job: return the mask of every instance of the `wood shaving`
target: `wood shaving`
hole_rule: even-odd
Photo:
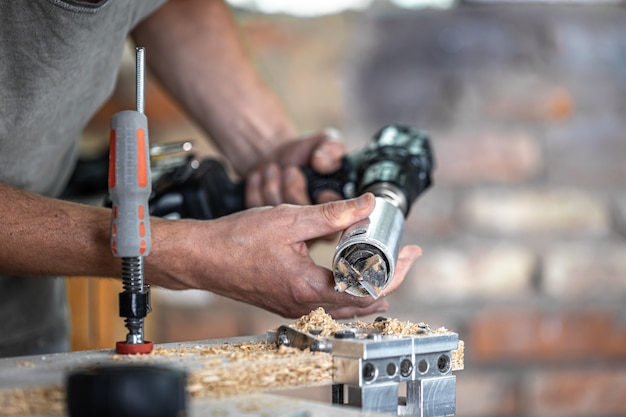
[[[452,352],[452,371],[464,370],[464,350],[465,346],[463,340],[459,340],[458,344],[458,348]]]
[[[326,337],[331,337],[338,331],[347,329],[374,330],[384,335],[408,336],[442,334],[453,333],[443,327],[433,330],[428,325],[422,322],[418,323],[412,323],[408,321],[401,321],[397,319],[389,318],[382,320],[369,323],[359,321],[350,323],[343,324],[338,322],[325,312],[323,308],[319,308],[296,320],[293,326],[296,329],[305,332],[317,332],[321,331],[320,335]]]
[[[347,328],[347,326],[335,321],[330,315],[325,312],[323,308],[318,308],[307,315],[300,317],[302,318],[297,319],[293,326],[297,330],[305,332],[317,331],[321,331],[320,335],[324,337],[332,337],[336,332]]]
[[[66,416],[65,403],[65,391],[63,387],[57,386],[51,387],[34,387],[26,389],[16,389],[0,391],[0,414],[7,417],[12,416]]]
[[[203,369],[192,373],[189,378],[188,391],[192,398],[222,397],[271,389],[311,386],[326,385],[332,382],[332,370],[333,364],[331,355],[321,353],[301,352],[298,356],[291,355],[286,359],[278,361],[274,360],[259,361],[255,360],[245,361],[240,361],[231,365]]]
[[[338,331],[349,329],[364,330],[362,331],[373,330],[384,335],[405,336],[425,336],[441,334],[449,334],[454,333],[443,327],[441,327],[435,330],[431,329],[429,325],[422,322],[418,323],[414,323],[391,318],[387,318],[369,323],[360,321],[343,324],[338,322],[325,312],[323,308],[319,308],[296,320],[292,327],[303,332],[311,332],[318,333],[324,337],[331,337]],[[460,370],[464,369],[464,342],[460,340],[457,349],[452,351],[452,371]]]
[[[217,398],[245,393],[292,387],[323,385],[332,382],[332,356],[326,353],[305,351],[284,346],[276,347],[275,343],[262,342],[238,343],[214,345],[198,345],[189,347],[165,348],[158,347],[150,354],[143,356],[142,361],[157,357],[191,357],[201,362],[201,367],[189,372],[187,389],[191,398]],[[127,356],[115,354],[113,360],[120,361],[128,360]]]

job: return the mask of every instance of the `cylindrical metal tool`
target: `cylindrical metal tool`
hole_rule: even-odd
[[[336,249],[333,261],[336,290],[356,295],[365,296],[369,294],[376,298],[387,285],[395,270],[395,260],[398,254],[404,229],[404,217],[401,211],[384,197],[376,197],[376,207],[369,218],[355,224],[344,231]]]
[[[143,257],[149,254],[151,246],[151,238],[148,203],[151,192],[149,149],[147,118],[143,113],[144,105],[143,87],[144,69],[144,48],[137,48],[137,111],[122,111],[112,116],[109,170],[109,190],[112,202],[111,237],[111,250],[114,255],[122,258],[122,277],[124,290],[119,297],[120,316],[126,318],[126,326],[129,331],[125,342],[118,342],[116,349],[120,353],[149,353],[152,349],[152,343],[143,341],[144,318],[150,310],[149,289],[144,283]]]
[[[362,152],[351,155],[347,161],[357,169],[349,170],[356,173],[354,180],[356,196],[370,191],[376,198],[376,206],[369,218],[350,227],[344,231],[336,249],[333,261],[333,267],[336,290],[359,296],[371,296],[377,299],[392,279],[404,229],[405,219],[413,202],[431,183],[430,174],[434,164],[428,137],[423,132],[411,127],[399,125],[390,125],[383,128],[374,138],[373,142]]]

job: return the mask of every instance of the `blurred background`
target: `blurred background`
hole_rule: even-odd
[[[400,290],[389,297],[390,316],[456,330],[466,344],[465,370],[458,373],[457,416],[493,416],[626,416],[626,103],[626,9],[620,1],[528,2],[427,0],[355,0],[314,2],[231,0],[256,67],[283,100],[296,125],[304,132],[338,127],[349,150],[362,148],[379,128],[390,122],[408,123],[430,132],[437,162],[433,187],[412,207],[404,242],[420,244],[424,252]],[[257,334],[290,320],[209,293],[156,290],[153,296],[153,313],[147,318],[148,338],[158,343]],[[120,282],[68,278],[74,325],[74,349],[110,347],[126,333],[116,311]],[[148,86],[146,109],[152,142],[194,139],[204,154],[216,152],[202,141],[203,135],[152,81]],[[130,52],[114,95],[85,132],[83,155],[97,154],[107,147],[109,116],[134,104],[134,63]],[[315,247],[317,263],[330,266],[334,244]]]

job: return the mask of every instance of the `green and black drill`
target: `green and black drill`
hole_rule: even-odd
[[[337,291],[346,292],[353,295],[378,297],[392,280],[406,220],[413,202],[432,184],[431,173],[435,165],[429,139],[424,132],[406,125],[392,124],[382,128],[365,148],[344,156],[341,168],[330,175],[320,175],[308,167],[302,168],[308,182],[308,192],[312,202],[324,190],[334,191],[345,198],[352,198],[370,191],[376,198],[376,207],[369,218],[350,227],[343,232],[336,249],[333,261],[333,270]],[[156,216],[174,218],[212,219],[234,213],[245,209],[244,193],[245,183],[231,180],[221,162],[215,159],[206,159],[200,162],[190,157],[188,162],[163,175],[154,183],[150,203],[150,213]]]

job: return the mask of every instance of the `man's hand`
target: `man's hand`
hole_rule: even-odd
[[[298,317],[321,305],[337,319],[386,311],[389,305],[382,299],[376,301],[369,297],[361,297],[335,292],[332,271],[314,264],[305,242],[315,238],[337,232],[368,216],[374,208],[375,200],[370,193],[355,199],[338,201],[312,206],[281,205],[248,210],[212,221],[176,221],[163,224],[167,228],[184,227],[167,235],[182,237],[179,242],[162,242],[158,235],[159,228],[155,229],[156,244],[150,257],[146,259],[148,280],[157,285],[179,281],[182,287],[206,289],[219,294],[263,308],[286,317]],[[417,246],[407,246],[401,250],[393,280],[382,296],[391,293],[401,284],[413,262],[422,253]],[[175,252],[178,256],[160,254],[161,250]]]
[[[246,207],[257,207],[285,203],[303,205],[333,201],[341,197],[330,191],[321,193],[317,202],[311,202],[307,192],[307,181],[299,167],[309,166],[321,174],[329,174],[341,168],[341,160],[345,153],[345,149],[342,143],[336,140],[338,135],[335,131],[329,130],[286,142],[281,145],[251,172],[246,181]]]

